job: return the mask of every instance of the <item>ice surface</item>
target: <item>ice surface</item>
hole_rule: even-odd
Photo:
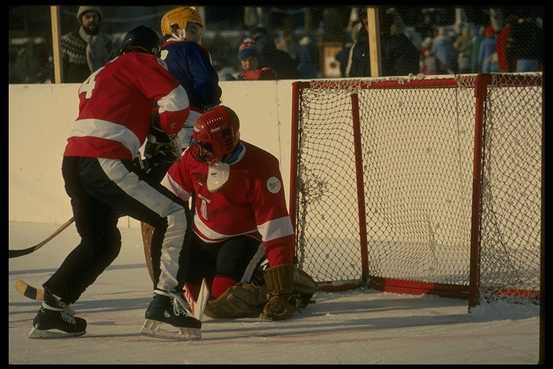
[[[293,364],[514,364],[537,363],[539,352],[539,308],[535,306],[507,304],[479,307],[468,315],[466,301],[432,296],[415,296],[386,293],[365,289],[336,293],[320,293],[315,296],[316,302],[291,320],[280,322],[262,322],[257,319],[219,320],[204,319],[201,342],[181,342],[142,336],[138,333],[143,323],[145,309],[151,298],[151,284],[145,267],[140,230],[135,228],[121,228],[123,244],[120,255],[74,305],[75,310],[88,321],[87,334],[79,338],[36,340],[27,339],[38,304],[19,295],[14,288],[15,280],[21,278],[38,287],[52,274],[79,239],[73,225],[33,254],[9,260],[9,364],[153,364]],[[29,223],[9,223],[9,249],[24,248],[39,242],[53,232],[60,225]]]

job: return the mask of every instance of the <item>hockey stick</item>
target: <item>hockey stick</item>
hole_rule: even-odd
[[[44,289],[42,288],[37,288],[30,285],[26,282],[22,280],[19,279],[15,281],[15,287],[18,292],[27,298],[41,302],[44,300]]]
[[[15,287],[18,292],[25,297],[40,302],[44,301],[44,289],[40,287],[35,287],[20,279],[15,280]],[[197,320],[202,320],[204,311],[209,297],[209,290],[207,287],[205,277],[202,281],[201,288],[199,292],[198,299],[196,302],[189,300],[189,304],[193,305],[193,315]]]
[[[204,311],[208,302],[210,293],[209,292],[205,278],[203,278],[202,281],[200,290],[198,295],[198,299],[195,304],[194,306],[194,310],[193,314],[195,318],[201,321],[202,320]]]
[[[9,250],[9,258],[13,258],[23,256],[31,253],[37,250],[47,243],[68,227],[70,225],[74,222],[74,217],[71,217],[68,221],[59,227],[54,233],[44,240],[37,244],[33,246],[23,249],[13,250]]]

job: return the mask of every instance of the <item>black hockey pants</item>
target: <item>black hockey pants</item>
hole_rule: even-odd
[[[188,255],[191,219],[187,205],[167,189],[154,181],[146,179],[140,169],[130,161],[95,158],[73,157],[63,157],[62,170],[66,192],[70,197],[77,230],[81,238],[80,244],[69,254],[55,273],[44,283],[44,287],[68,303],[74,303],[117,256],[121,246],[121,236],[117,226],[118,217],[127,215],[154,226],[154,239],[163,244],[162,252],[163,266],[158,288],[165,289],[177,288],[188,263]]]

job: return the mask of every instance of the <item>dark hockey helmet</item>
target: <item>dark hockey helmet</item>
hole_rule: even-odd
[[[210,163],[220,161],[227,155],[231,153],[238,144],[240,140],[239,129],[240,124],[238,116],[233,110],[226,106],[219,105],[202,114],[195,123],[192,136],[193,140],[193,154],[198,160]]]
[[[160,44],[160,38],[156,32],[150,28],[145,26],[141,25],[129,31],[125,36],[122,42],[120,49],[120,54],[130,51],[137,50],[143,51],[157,56],[159,54]]]

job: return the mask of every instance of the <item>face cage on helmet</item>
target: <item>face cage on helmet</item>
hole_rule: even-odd
[[[212,150],[212,145],[208,143],[196,142],[198,141],[193,141],[190,146],[192,153],[193,157],[197,160],[209,164],[218,161],[214,154]]]

